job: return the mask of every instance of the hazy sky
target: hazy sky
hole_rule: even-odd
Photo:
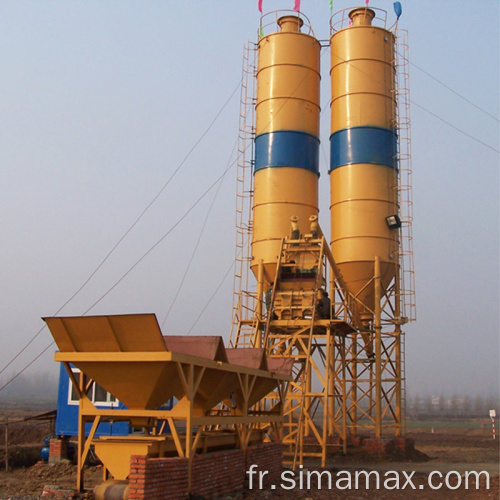
[[[59,313],[65,315],[82,315],[116,284],[147,250],[160,240],[232,163],[238,130],[239,98],[243,45],[247,40],[256,41],[259,16],[257,0],[45,1],[4,0],[0,5],[0,190],[2,225],[0,272],[1,292],[0,371],[44,325],[40,317],[53,315],[83,284],[162,188],[228,100],[229,104],[150,209],[80,293]],[[409,393],[498,393],[499,375],[499,0],[466,1],[404,0],[400,27],[409,30],[414,206],[414,237],[417,292],[417,322],[408,326],[406,345],[407,388]],[[164,324],[164,334],[230,334],[233,271],[229,271],[234,255],[235,167],[228,170],[218,192],[214,187],[172,231],[88,313],[92,314],[154,312],[163,324],[204,226],[199,245],[176,301]],[[323,51],[322,97],[321,224],[328,231],[328,174],[329,101],[328,50]],[[302,11],[311,20],[317,39],[329,39],[329,0],[301,0]],[[45,329],[0,378],[20,371],[52,341],[49,331]],[[57,369],[51,348],[26,373]],[[264,11],[293,8],[293,0],[264,0]],[[387,10],[393,20],[392,0],[371,1],[369,5]],[[356,3],[333,0],[334,12]],[[220,284],[220,288],[197,322],[197,319]],[[470,102],[442,86],[437,79]],[[207,212],[214,204],[204,227]]]

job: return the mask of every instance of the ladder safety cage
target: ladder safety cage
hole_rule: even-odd
[[[401,221],[399,250],[401,318],[397,318],[403,323],[416,320],[415,282],[412,226],[413,218],[412,171],[411,133],[410,106],[409,73],[409,53],[408,34],[406,30],[397,29],[395,33],[396,45],[395,62],[396,72],[395,91],[396,111],[396,126],[398,137],[398,152],[397,157],[398,171],[398,190],[399,213]]]
[[[256,79],[257,45],[251,42],[247,42],[244,47],[243,56],[240,103],[236,189],[236,208],[235,215],[236,237],[233,288],[232,325],[229,344],[251,347],[255,328],[256,293],[251,291],[255,289],[254,283],[249,283],[252,278],[250,270],[251,255],[253,181],[255,126]],[[242,335],[241,339],[237,338]]]

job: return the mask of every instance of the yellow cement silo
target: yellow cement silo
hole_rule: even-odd
[[[397,198],[397,138],[395,130],[394,69],[394,36],[388,30],[371,25],[375,11],[361,6],[349,12],[350,25],[333,33],[330,40],[331,54],[331,134],[330,138],[331,156],[330,176],[331,196],[331,249],[349,290],[370,310],[374,310],[374,289],[373,282],[375,257],[379,257],[381,264],[380,274],[382,286],[387,288],[396,275],[398,239],[398,230],[390,227],[385,219],[398,213]]]
[[[319,141],[320,45],[316,37],[300,32],[304,20],[294,15],[286,15],[277,20],[277,31],[262,37],[259,42],[258,53],[255,154],[252,247],[251,269],[257,277],[259,262],[263,264],[264,280],[269,283],[274,279],[281,239],[290,236],[290,217],[297,217],[300,233],[309,232],[309,217],[318,213]]]

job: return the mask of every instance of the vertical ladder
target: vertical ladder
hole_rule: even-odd
[[[400,366],[401,374],[401,421],[403,426],[402,429],[403,435],[405,434],[406,420],[406,387],[405,364],[405,335],[402,331],[400,340],[401,344],[401,368]]]
[[[251,254],[252,214],[253,186],[254,145],[255,130],[256,72],[257,45],[248,41],[244,48],[243,57],[240,105],[236,186],[236,230],[235,263],[233,286],[232,327],[230,338],[230,344],[234,347],[251,347],[256,326],[255,309],[257,299],[256,294],[251,292],[249,286]]]
[[[412,168],[409,72],[409,54],[408,31],[397,29],[395,33],[396,47],[396,108],[398,140],[398,165],[399,169],[398,190],[398,199],[400,206],[400,216],[402,224],[400,231],[399,261],[400,267],[400,312],[401,318],[397,318],[403,322],[416,321],[415,279],[414,269],[412,225],[413,219]],[[402,434],[405,434],[406,410],[406,385],[405,362],[405,333],[401,331],[400,343],[401,411]]]
[[[396,69],[395,96],[397,105],[396,112],[396,123],[399,145],[397,158],[399,170],[399,177],[397,185],[400,218],[401,220],[399,255],[400,273],[401,315],[407,321],[416,321],[415,281],[413,255],[413,239],[412,232],[413,210],[412,183],[411,129],[410,112],[409,73],[409,54],[408,35],[407,31],[398,29],[395,33],[396,39],[396,46],[395,63]]]

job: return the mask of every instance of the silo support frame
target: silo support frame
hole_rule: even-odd
[[[374,324],[375,334],[375,365],[376,369],[375,380],[375,403],[376,407],[375,430],[375,437],[379,440],[382,436],[382,370],[381,355],[382,351],[381,338],[381,290],[380,267],[380,257],[376,256],[374,263],[374,286],[375,308]]]
[[[363,312],[374,315],[368,330],[359,322],[360,310],[360,303],[354,296],[354,303],[358,309],[358,314],[353,315],[355,323],[360,331],[346,337],[346,348],[345,374],[348,427],[351,435],[357,435],[359,428],[372,430],[376,438],[380,438],[389,429],[394,429],[393,435],[397,437],[404,435],[405,396],[404,355],[403,343],[404,337],[401,327],[405,319],[400,317],[401,294],[397,277],[385,288],[380,277],[380,259],[375,257],[373,266],[374,274],[365,286],[373,286],[375,295],[373,311],[364,306]],[[373,341],[374,352],[370,352]]]
[[[370,281],[377,290],[377,299],[368,330],[360,332],[360,302],[346,290],[344,281],[327,244],[319,231],[320,238],[314,239],[283,240],[277,264],[270,310],[261,331],[263,346],[272,357],[291,357],[295,358],[293,378],[284,402],[284,417],[283,440],[288,463],[301,462],[306,457],[317,457],[324,465],[327,454],[337,449],[346,452],[348,436],[357,434],[361,430],[370,430],[378,437],[399,436],[404,433],[403,354],[401,344],[402,333],[398,321],[398,289],[396,280],[386,288],[380,280],[379,266],[373,260],[373,275]],[[328,270],[331,278],[329,283],[335,319],[327,320],[309,317],[283,317],[283,292],[288,293],[292,304],[295,290],[280,290],[281,270],[286,268],[288,261],[300,262],[300,252],[317,255],[317,275],[325,278]],[[317,291],[327,283],[324,279],[321,286],[313,283],[311,290]],[[375,352],[372,356],[367,346],[367,337]],[[311,452],[312,445],[319,449]]]
[[[357,334],[346,336],[345,357],[346,355],[344,381],[346,388],[346,415],[348,419],[347,427],[351,435],[356,436],[359,430],[373,430],[376,437],[381,438],[386,430],[393,429],[393,436],[400,436],[404,434],[404,399],[401,391],[404,380],[401,362],[403,333],[397,330],[393,332],[380,332],[380,339],[377,343],[380,353],[375,355],[379,360],[366,357],[363,342]]]

